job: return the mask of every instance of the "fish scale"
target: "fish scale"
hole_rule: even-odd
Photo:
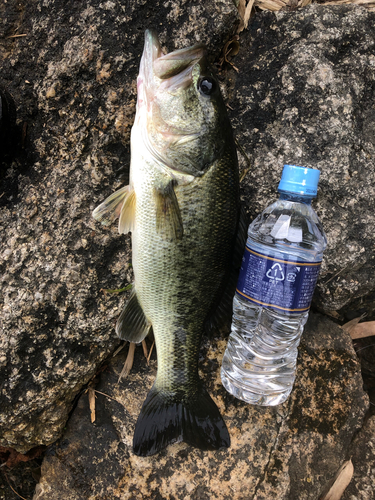
[[[168,240],[163,233],[156,233],[155,227],[156,213],[153,194],[153,185],[150,181],[142,188],[142,204],[136,212],[136,228],[132,234],[133,260],[134,271],[136,278],[136,293],[147,318],[151,321],[155,335],[158,360],[157,386],[169,389],[181,384],[184,379],[197,379],[197,355],[205,320],[222,281],[228,254],[232,246],[237,222],[237,205],[238,193],[231,192],[236,184],[235,180],[230,178],[234,173],[228,171],[225,160],[214,164],[204,177],[199,178],[190,186],[175,190],[181,212],[184,229],[184,237],[178,242]],[[175,360],[176,354],[181,360],[178,370],[170,368],[170,359]],[[184,342],[179,342],[174,332],[181,328],[185,335]],[[221,200],[233,200],[232,207]],[[152,177],[152,172],[147,168],[148,177]],[[142,210],[143,204],[147,206],[149,210]],[[222,228],[229,228],[226,233]]]

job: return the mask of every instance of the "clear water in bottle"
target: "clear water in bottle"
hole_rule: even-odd
[[[299,342],[306,322],[326,243],[326,238],[319,220],[311,205],[312,198],[316,196],[319,174],[318,170],[295,166],[285,165],[279,187],[280,199],[271,205],[253,221],[249,228],[247,241],[233,306],[232,328],[222,365],[221,376],[224,387],[234,396],[249,403],[268,406],[282,404],[288,397],[294,384]]]

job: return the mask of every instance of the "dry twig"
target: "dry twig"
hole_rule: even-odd
[[[17,493],[17,492],[12,486],[5,471],[5,469],[3,472],[7,481],[8,484],[11,489],[17,496],[23,500],[27,500],[24,497]]]
[[[115,398],[105,393],[101,392],[97,390],[95,390],[95,393],[97,393],[106,397],[107,397],[112,400],[116,402],[125,408],[127,407]]]
[[[95,390],[91,387],[89,387],[88,390],[89,405],[90,409],[91,417],[91,423],[94,423],[96,418],[95,409],[95,398],[96,398],[95,394]]]
[[[148,350],[147,345],[145,340],[143,340],[142,343],[143,352],[146,359],[147,363],[148,365],[148,361],[147,361],[148,357]]]

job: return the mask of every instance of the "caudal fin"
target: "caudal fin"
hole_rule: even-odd
[[[133,441],[133,449],[135,454],[141,456],[147,456],[155,454],[170,444],[176,442],[183,441],[192,446],[205,450],[211,450],[225,448],[230,446],[230,439],[228,431],[216,405],[202,385],[196,394],[190,397],[182,393],[170,393],[159,391],[153,386],[144,403],[137,421]]]

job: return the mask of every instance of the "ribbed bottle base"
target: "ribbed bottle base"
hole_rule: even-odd
[[[282,392],[277,392],[270,390],[270,392],[258,392],[250,387],[245,387],[245,383],[247,382],[246,377],[242,376],[241,381],[239,381],[231,376],[231,373],[229,373],[222,368],[221,373],[221,378],[223,385],[227,391],[235,397],[250,404],[264,406],[275,406],[284,403],[287,399],[292,391],[292,387]],[[249,381],[253,381],[253,376]]]
[[[242,338],[236,333],[231,334],[222,363],[221,376],[222,382],[227,391],[237,398],[252,404],[267,406],[273,406],[283,403],[289,396],[293,387],[295,376],[297,353],[296,345],[299,341],[299,335],[292,344],[283,349],[281,345],[273,349],[263,343],[263,339],[254,334],[250,342]]]

